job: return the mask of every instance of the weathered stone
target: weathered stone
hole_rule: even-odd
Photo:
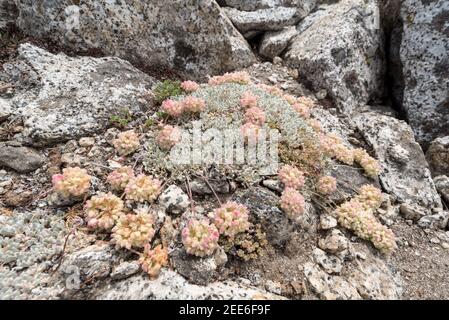
[[[214,299],[218,300],[241,299],[282,299],[282,297],[275,295],[254,287],[238,279],[234,281],[215,282],[206,286],[201,286],[188,283],[181,275],[169,270],[163,270],[158,278],[154,280],[149,279],[148,275],[136,275],[123,281],[112,283],[105,287],[93,293],[91,298],[105,300],[145,300],[152,299],[165,300],[169,299],[198,300]]]
[[[0,29],[5,29],[8,25],[13,24],[16,18],[17,14],[17,9],[15,5],[14,0],[0,0]]]
[[[436,188],[444,200],[449,204],[449,177],[445,176],[438,176],[433,179],[435,184]]]
[[[189,199],[186,193],[179,187],[175,185],[171,185],[159,196],[159,201],[166,210],[167,212],[175,214],[180,214],[185,211],[188,207],[190,203]]]
[[[74,58],[67,57],[63,54],[54,55],[30,44],[24,44],[19,47],[19,55],[18,60],[4,65],[5,72],[10,76],[12,81],[17,81],[17,87],[23,88],[11,101],[14,116],[20,116],[24,122],[23,141],[33,145],[46,145],[77,138],[101,131],[108,126],[111,115],[118,114],[125,109],[135,116],[140,115],[148,106],[144,105],[140,98],[155,82],[152,78],[132,67],[129,63],[117,58],[92,58],[88,57]],[[29,81],[30,76],[34,80],[32,88],[23,81]]]
[[[243,33],[254,30],[270,31],[275,30],[282,30],[283,27],[295,25],[301,17],[295,8],[279,7],[275,8],[263,9],[255,11],[242,11],[232,8],[223,8],[223,10],[239,31]]]
[[[308,283],[312,289],[321,299],[330,300],[356,300],[361,299],[361,297],[355,288],[346,280],[342,277],[338,276],[331,276],[325,272],[321,270],[318,266],[312,263],[306,263],[304,267],[304,273],[306,277]]]
[[[256,223],[260,223],[264,232],[266,233],[268,241],[272,244],[282,246],[291,236],[294,229],[294,225],[292,221],[288,219],[284,212],[278,207],[280,198],[272,192],[262,187],[253,187],[242,192],[238,192],[233,199],[237,202],[247,206],[251,214],[251,219]]]
[[[336,254],[345,250],[348,249],[349,243],[348,239],[347,239],[341,231],[337,229],[332,229],[332,231],[324,238],[319,239],[319,240],[318,244],[321,249],[330,253]]]
[[[223,0],[224,4],[225,5],[229,7],[235,8],[239,10],[246,11],[254,11],[262,9],[273,8],[278,7],[284,5],[286,1],[284,0]]]
[[[138,262],[136,261],[127,262],[125,261],[113,268],[110,275],[113,280],[120,280],[125,279],[135,274],[141,270],[140,266]]]
[[[37,151],[31,148],[25,147],[18,145],[9,145],[6,143],[0,143],[0,166],[8,167],[18,172],[22,173],[26,173],[34,171],[44,165],[46,161],[46,157]]]
[[[325,214],[322,214],[320,217],[320,228],[323,230],[328,230],[336,227],[337,225],[337,220],[333,217],[329,215]]]
[[[423,217],[418,221],[418,225],[422,228],[427,229],[445,229],[448,224],[449,216],[449,212],[447,211],[439,211],[441,212],[432,215],[428,215]]]
[[[433,176],[442,175],[449,175],[449,136],[438,138],[432,141],[426,153],[426,157],[431,171]]]
[[[8,100],[1,98],[0,99],[0,122],[4,121],[5,120],[9,117],[12,112],[10,103]]]
[[[20,14],[17,23],[20,29],[29,35],[40,38],[50,39],[67,48],[80,52],[101,52],[107,55],[113,55],[144,66],[159,68],[163,66],[180,70],[190,77],[205,78],[207,74],[215,74],[250,65],[255,59],[247,43],[221,11],[217,3],[212,0],[177,0],[173,1],[159,0],[149,1],[143,0],[131,1],[96,1],[90,0],[79,2],[63,0],[37,2],[33,0],[21,0],[16,2]]]
[[[416,135],[416,139],[426,147],[431,141],[439,136],[449,136],[449,97],[448,93],[449,79],[449,28],[447,24],[449,17],[449,2],[442,0],[429,1],[425,0],[407,0],[401,2],[400,13],[402,23],[399,27],[401,41],[394,43],[392,49],[398,53],[402,69],[398,75],[403,82],[402,89],[402,95],[397,98],[405,111],[408,121]]]
[[[316,263],[320,265],[327,273],[332,274],[338,274],[341,272],[342,268],[342,261],[338,257],[327,254],[326,252],[318,248],[316,248],[313,252],[313,256]]]
[[[282,29],[284,30],[266,32],[263,36],[259,48],[259,53],[263,56],[269,58],[273,58],[280,55],[287,47],[289,45],[290,41],[297,33],[296,27],[289,27]]]
[[[349,113],[366,103],[374,96],[380,95],[383,90],[382,80],[384,71],[383,69],[382,50],[383,43],[381,34],[375,24],[376,0],[343,0],[333,4],[320,6],[318,10],[306,17],[298,26],[298,34],[293,40],[285,55],[285,62],[298,70],[302,81],[309,83],[315,91],[325,89],[341,111]]]
[[[436,190],[429,171],[426,159],[419,144],[415,141],[413,132],[409,126],[404,122],[391,117],[381,115],[371,112],[359,114],[353,118],[354,122],[365,139],[374,151],[376,157],[380,162],[382,169],[379,178],[383,188],[400,202],[405,202],[419,205],[429,208],[442,206],[440,198]]]
[[[409,204],[405,203],[400,205],[400,212],[405,219],[408,220],[417,221],[423,217],[427,215],[431,214],[431,210],[422,207],[417,205]]]

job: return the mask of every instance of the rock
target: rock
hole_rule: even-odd
[[[235,8],[239,10],[246,11],[254,11],[262,9],[273,8],[278,7],[284,5],[286,1],[284,0],[223,0],[224,4],[225,5],[229,7]]]
[[[425,208],[415,205],[405,203],[400,205],[400,212],[406,220],[418,221],[418,220],[427,215],[430,214],[431,211]]]
[[[269,179],[267,179],[262,181],[262,185],[270,190],[278,193],[282,193],[283,189],[279,180]]]
[[[178,0],[167,2],[166,0],[106,1],[101,2],[90,0],[75,3],[65,0],[37,3],[31,0],[16,1],[19,13],[17,25],[25,33],[34,37],[50,39],[64,47],[81,53],[101,52],[105,55],[113,55],[149,68],[166,68],[179,70],[189,77],[204,78],[209,74],[216,74],[250,65],[256,60],[247,43],[232,25],[214,0]],[[47,21],[54,21],[50,25]]]
[[[320,228],[323,230],[328,230],[336,227],[337,225],[337,220],[333,217],[329,215],[325,214],[324,214],[320,216]]]
[[[129,262],[125,261],[113,268],[110,275],[113,280],[120,280],[125,279],[135,274],[140,271],[140,266],[138,262],[137,261],[133,261]]]
[[[90,147],[94,145],[95,143],[95,138],[89,137],[84,137],[80,139],[78,143],[79,143],[80,147]]]
[[[206,285],[217,279],[219,275],[218,267],[223,264],[223,260],[220,254],[214,255],[207,257],[197,257],[186,253],[184,249],[176,249],[170,254],[171,264],[177,272],[185,277],[192,283],[202,285]],[[218,262],[217,264],[216,258],[218,258]]]
[[[449,175],[449,135],[444,137],[438,138],[432,141],[426,153],[426,157],[431,171],[433,176],[440,175]]]
[[[114,255],[113,249],[108,243],[97,243],[75,252],[65,257],[60,268],[60,273],[64,275],[68,274],[72,275],[74,272],[79,276],[81,281],[94,279],[103,279],[110,275],[112,266],[116,258]]]
[[[265,9],[254,11],[242,11],[232,8],[225,8],[222,9],[238,30],[242,33],[255,30],[270,31],[283,29],[283,27],[295,25],[302,17],[300,16],[295,8],[282,7]]]
[[[436,188],[441,195],[444,200],[448,203],[449,203],[449,177],[445,176],[438,176],[433,179],[435,184]]]
[[[289,44],[291,39],[297,34],[296,27],[287,27],[282,30],[278,31],[274,31],[266,32],[263,36],[259,48],[259,54],[265,57],[270,58],[274,58],[282,53],[286,49]]]
[[[421,228],[426,229],[444,229],[447,227],[449,218],[449,211],[439,211],[441,212],[432,215],[428,215],[421,218],[418,222],[418,224]]]
[[[219,300],[240,299],[282,299],[282,297],[275,295],[254,287],[238,279],[231,281],[215,282],[205,286],[201,286],[190,284],[180,275],[173,271],[163,269],[157,279],[152,280],[146,275],[136,275],[125,280],[112,283],[100,289],[92,294],[91,299],[110,300],[146,300],[150,299],[165,300],[169,299],[198,300],[215,299]]]
[[[318,244],[321,249],[334,254],[339,253],[343,251],[348,249],[349,243],[348,239],[347,239],[341,231],[337,229],[332,229],[332,231],[324,238],[319,239],[319,240]]]
[[[190,182],[190,186],[192,193],[195,193],[201,195],[209,194],[213,194],[213,192],[210,188],[206,182],[201,179],[197,178],[199,179],[195,179]],[[209,180],[210,185],[216,193],[221,194],[225,194],[229,193],[231,189],[229,184],[228,181],[224,180]]]
[[[319,298],[326,300],[357,300],[362,299],[356,289],[346,280],[342,277],[338,276],[330,276],[325,272],[321,270],[318,266],[312,263],[306,263],[304,266],[304,273],[306,277],[308,283],[313,291],[317,294]]]
[[[8,100],[1,98],[0,99],[0,123],[8,118],[12,112],[10,103]]]
[[[159,200],[160,204],[165,208],[168,213],[179,214],[183,213],[187,209],[190,204],[189,198],[185,192],[179,187],[175,185],[171,185],[160,195]]]
[[[419,144],[415,141],[413,132],[409,126],[403,121],[390,117],[371,112],[359,114],[353,118],[355,124],[367,142],[373,150],[382,167],[382,171],[379,177],[381,183],[384,190],[392,195],[400,202],[405,202],[422,206],[427,208],[438,207],[442,206],[440,198],[436,190],[429,171],[426,159]]]
[[[84,137],[103,130],[108,126],[111,115],[118,114],[125,108],[134,116],[140,115],[147,107],[140,100],[142,94],[156,82],[150,77],[134,68],[129,63],[117,58],[94,58],[88,57],[72,58],[62,54],[55,55],[29,44],[22,44],[19,48],[19,55],[18,60],[4,65],[5,72],[13,79],[17,79],[17,87],[26,86],[22,79],[37,78],[35,85],[31,88],[19,92],[11,101],[13,109],[13,114],[22,118],[24,125],[23,138],[24,142],[34,145],[49,145],[59,142]]]
[[[13,24],[16,18],[17,12],[17,10],[15,6],[14,0],[0,0],[0,29],[4,29],[9,25]]]
[[[316,248],[313,252],[313,257],[316,263],[320,265],[327,273],[332,274],[338,274],[341,272],[342,268],[342,263],[339,257],[328,255],[328,254],[322,250],[318,248]]]
[[[13,144],[10,145],[6,143],[0,143],[0,166],[8,167],[20,173],[26,173],[34,171],[44,165],[46,161],[46,157],[37,151],[31,148]]]
[[[447,93],[449,84],[449,30],[447,25],[449,8],[449,3],[444,0],[429,1],[425,0],[407,0],[402,2],[398,13],[402,22],[397,26],[396,31],[399,35],[400,41],[393,42],[392,51],[401,67],[396,75],[397,81],[402,82],[401,89],[396,95],[396,99],[401,105],[406,114],[408,121],[416,135],[416,140],[426,148],[431,141],[439,136],[449,136],[449,97]]]
[[[383,40],[375,21],[377,6],[375,0],[343,0],[333,4],[322,5],[313,13],[307,16],[298,26],[298,34],[285,54],[285,62],[292,67],[297,68],[302,81],[308,83],[316,92],[325,89],[338,108],[345,113],[349,113],[366,103],[373,97],[381,94],[383,90],[382,80],[384,71],[383,67],[382,52]]]
[[[281,210],[278,206],[279,201],[279,197],[272,192],[262,187],[252,187],[248,189],[237,193],[233,198],[233,200],[247,206],[251,214],[251,218],[252,222],[261,224],[263,230],[266,234],[269,242],[274,245],[281,246],[290,238],[294,229],[294,225]]]

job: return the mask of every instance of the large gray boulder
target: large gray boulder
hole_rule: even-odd
[[[160,66],[179,70],[187,76],[195,78],[205,78],[207,74],[215,74],[250,65],[255,59],[247,43],[232,25],[214,0],[180,0],[170,1],[162,0],[110,1],[106,0],[74,2],[70,0],[39,1],[33,0],[16,0],[19,15],[17,22],[18,27],[29,35],[40,38],[50,39],[67,48],[79,52],[100,51],[106,55],[113,55],[147,67]]]
[[[409,125],[404,122],[391,117],[372,112],[358,114],[354,119],[355,124],[367,142],[373,150],[383,169],[379,177],[383,189],[394,197],[400,202],[415,204],[428,208],[442,207],[441,200],[435,188],[425,156],[419,144],[415,141],[413,132]]]
[[[313,13],[307,16],[298,26],[299,33],[292,41],[290,48],[286,51],[285,60],[290,66],[298,69],[301,80],[307,83],[316,91],[325,89],[338,108],[348,114],[382,93],[383,64],[382,52],[383,48],[383,41],[376,17],[378,13],[378,8],[374,0],[343,0],[334,4],[322,5]]]
[[[417,140],[426,147],[435,138],[449,135],[449,6],[449,2],[445,0],[428,1],[424,0],[404,0],[400,9],[400,16],[402,23],[398,26],[401,40],[392,42],[392,54],[398,54],[399,61],[395,61],[402,67],[402,72],[397,74],[401,79],[403,92],[397,92],[397,99],[406,113],[408,121],[415,133]],[[400,44],[399,49],[394,43]]]
[[[142,113],[151,105],[141,97],[155,83],[154,79],[134,68],[131,64],[118,58],[94,58],[88,57],[72,58],[62,54],[55,55],[30,44],[22,44],[19,49],[19,54],[17,59],[3,65],[5,75],[17,90],[16,94],[10,101],[10,107],[11,117],[22,118],[24,130],[17,139],[29,145],[43,146],[91,135],[104,129],[110,124],[109,120],[112,115],[119,114],[125,109],[136,116]]]

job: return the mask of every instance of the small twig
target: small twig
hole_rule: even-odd
[[[54,275],[60,267],[62,264],[62,263],[64,256],[65,252],[69,237],[75,232],[76,228],[75,226],[66,237],[62,250],[61,255],[60,255],[58,264],[54,270],[51,274],[52,275]]]
[[[205,182],[208,186],[214,195],[216,199],[220,206],[222,206],[222,203],[217,194],[211,185],[206,177],[200,174],[200,175]]]

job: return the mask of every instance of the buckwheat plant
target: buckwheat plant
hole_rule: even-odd
[[[295,220],[299,216],[304,213],[305,207],[305,201],[303,196],[299,192],[292,188],[286,188],[283,192],[281,197],[280,204],[282,210],[293,220]]]
[[[265,122],[266,119],[265,114],[263,110],[257,107],[252,107],[248,109],[247,109],[245,113],[245,120],[247,123],[251,123],[258,126],[262,126]]]
[[[122,156],[126,156],[131,154],[138,150],[140,146],[139,138],[137,134],[134,130],[131,130],[119,133],[117,139],[113,139],[113,144],[118,153]]]
[[[193,81],[183,81],[181,84],[181,88],[186,92],[190,93],[195,91],[199,89],[199,84]]]
[[[336,191],[337,183],[335,178],[330,176],[322,176],[324,177],[320,177],[317,183],[316,188],[318,192],[324,195],[330,194]]]
[[[201,220],[193,220],[193,219],[188,222],[186,227],[182,231],[182,241],[187,253],[197,256],[202,257],[211,255],[218,247],[219,232],[215,226],[205,219]]]
[[[249,220],[249,213],[247,207],[241,204],[231,201],[224,204],[218,208],[213,211],[209,216],[214,224],[217,228],[220,234],[225,235],[229,237],[233,237],[237,234],[248,230],[250,226]]]
[[[279,179],[284,186],[288,188],[296,189],[300,189],[304,184],[305,182],[304,173],[295,167],[288,165],[284,165],[279,171],[278,173]]]
[[[127,200],[132,200],[138,202],[152,202],[159,196],[161,189],[161,181],[142,174],[130,180],[125,189],[125,195]]]
[[[132,213],[121,216],[112,230],[112,238],[117,246],[129,249],[133,247],[142,247],[149,243],[153,237],[155,233],[153,226],[154,218],[150,213],[142,212],[135,214]]]
[[[87,223],[90,228],[97,228],[104,229],[108,230],[112,228],[117,221],[123,214],[124,204],[122,200],[118,197],[110,193],[101,193],[101,194],[94,196],[86,202],[84,209]]]
[[[135,177],[134,172],[132,168],[127,166],[123,166],[113,171],[108,175],[107,180],[113,190],[119,191],[123,191],[128,183],[129,183],[129,181]]]
[[[156,142],[158,146],[162,149],[167,150],[169,150],[181,140],[181,132],[178,127],[173,126],[169,125],[164,125],[159,132],[156,138]]]
[[[52,177],[52,181],[54,190],[58,193],[65,197],[79,197],[87,193],[90,187],[91,180],[91,176],[87,174],[87,170],[76,167],[71,168],[66,168],[62,170],[62,174],[57,174]]]
[[[145,247],[144,252],[140,257],[139,262],[141,265],[143,270],[152,278],[156,278],[159,274],[162,267],[168,266],[168,254],[167,250],[161,245],[157,245],[153,250],[148,243]]]
[[[257,107],[257,105],[258,97],[251,92],[249,91],[245,91],[242,95],[240,99],[240,106],[244,108],[250,108]]]
[[[166,99],[168,100],[163,101],[161,107],[164,112],[173,117],[178,117],[182,115],[184,111],[184,107],[182,103],[180,101],[176,101],[171,99]]]

